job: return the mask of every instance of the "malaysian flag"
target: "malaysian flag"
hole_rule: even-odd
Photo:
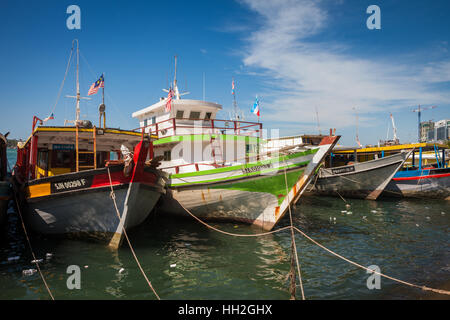
[[[172,103],[173,91],[171,87],[169,90],[169,91],[166,103],[166,107],[165,110],[166,112],[170,112],[171,110]]]
[[[104,80],[103,73],[98,80],[92,84],[88,92],[88,95],[92,95],[97,93],[99,88],[104,88]]]

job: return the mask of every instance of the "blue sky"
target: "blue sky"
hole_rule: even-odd
[[[259,96],[262,121],[266,129],[279,128],[281,135],[318,132],[316,114],[317,107],[322,134],[333,126],[342,135],[342,144],[355,145],[356,109],[359,115],[359,136],[362,144],[374,144],[380,139],[385,139],[390,120],[389,113],[393,113],[401,142],[415,141],[417,137],[417,114],[410,111],[418,105],[438,105],[435,109],[422,112],[422,120],[450,118],[450,19],[450,1],[436,1],[431,2],[398,0],[381,1],[347,0],[305,0],[259,0],[217,1],[74,1],[1,1],[0,6],[0,35],[1,39],[0,62],[0,132],[11,131],[11,137],[26,138],[30,133],[33,114],[45,119],[53,109],[74,38],[80,41],[80,73],[81,91],[85,96],[90,86],[104,71],[108,127],[135,128],[139,125],[131,116],[132,112],[152,104],[165,94],[162,90],[173,77],[173,55],[178,55],[178,80],[181,90],[191,92],[186,98],[203,99],[203,73],[206,80],[206,100],[221,103],[224,108],[220,118],[226,118],[232,107],[231,78],[235,77],[238,106],[244,111],[248,121],[258,120],[250,111],[255,95]],[[53,125],[62,125],[65,119],[73,119],[75,115],[75,101],[64,96],[75,92],[75,72],[73,62],[61,96],[55,109]],[[67,6],[77,4],[81,10],[81,30],[70,30],[66,28]],[[367,6],[377,4],[381,10],[381,30],[370,30],[366,28]],[[98,122],[97,108],[102,96],[96,94],[92,100],[81,104],[82,117]]]

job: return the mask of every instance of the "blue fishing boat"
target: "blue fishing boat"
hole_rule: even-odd
[[[334,150],[333,155],[335,161],[339,161],[343,157],[352,156],[352,160],[356,162],[362,162],[382,158],[399,153],[403,150],[412,150],[411,156],[396,173],[383,191],[382,196],[399,197],[426,198],[443,199],[450,200],[450,167],[448,162],[449,156],[445,154],[448,150],[448,146],[436,143],[416,143],[412,144],[399,144],[386,146],[362,148],[357,148],[345,150]]]
[[[395,175],[385,189],[386,195],[395,196],[419,198],[433,198],[450,200],[450,168],[446,162],[445,157],[445,148],[434,145],[435,163],[430,165],[423,166],[424,151],[424,147],[419,147],[418,162],[416,166],[416,155],[413,154],[411,167],[405,167]]]

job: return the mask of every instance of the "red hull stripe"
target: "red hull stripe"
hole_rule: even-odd
[[[134,182],[138,182],[143,183],[149,185],[155,185],[157,176],[153,173],[143,171],[145,172],[139,176],[135,176],[133,180]],[[111,172],[111,177],[112,185],[127,184],[131,182],[131,173],[128,177],[124,177],[122,170],[117,172]],[[100,174],[95,176],[94,177],[93,182],[91,186],[92,188],[99,187],[109,186],[110,182],[108,174]]]
[[[394,181],[414,180],[418,180],[432,178],[438,178],[449,177],[450,175],[450,173],[445,173],[445,174],[427,175],[423,176],[411,177],[393,178]]]

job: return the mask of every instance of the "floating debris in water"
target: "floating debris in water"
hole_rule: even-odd
[[[90,266],[87,265],[85,265],[84,268],[86,269]]]
[[[23,270],[22,274],[25,276],[30,276],[36,273],[38,271],[35,269],[25,269],[27,270]]]
[[[366,220],[366,216],[361,217]]]
[[[32,260],[31,263],[42,263],[43,261],[43,259],[35,259],[37,260]]]
[[[445,215],[445,212],[441,212],[442,215]]]
[[[341,213],[346,213],[347,211],[346,210],[342,210]]]
[[[419,224],[416,224],[416,227],[419,227]]]
[[[48,260],[52,258],[53,256],[53,254],[51,253],[46,253],[46,259]]]
[[[12,256],[14,257],[9,257],[7,260],[8,262],[15,261],[20,259],[20,256]]]
[[[347,209],[351,207],[351,205],[350,204],[346,204],[346,207]]]
[[[117,272],[120,274],[122,274],[125,270],[126,269],[122,268]]]
[[[428,216],[425,218],[428,220],[432,219]]]
[[[377,213],[377,211],[375,210],[371,210],[371,213]]]
[[[176,264],[171,264],[170,267],[172,268],[176,267]]]
[[[349,211],[348,210],[347,215],[351,215],[352,213],[353,212]]]

